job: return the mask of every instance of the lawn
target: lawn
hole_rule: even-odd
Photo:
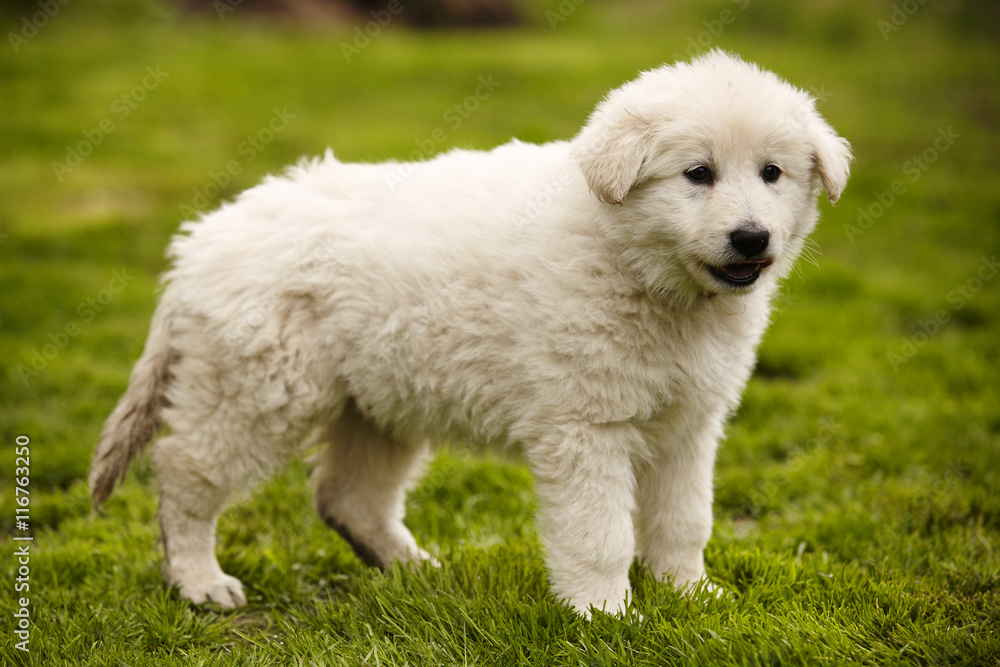
[[[530,6],[528,25],[511,30],[418,32],[392,22],[364,41],[352,22],[326,28],[259,19],[242,10],[185,18],[158,0],[8,4],[0,60],[0,592],[0,663],[41,665],[326,665],[595,665],[1000,664],[1000,264],[1000,13],[994,3],[818,2],[556,2]],[[232,612],[192,607],[161,585],[155,496],[148,464],[141,461],[99,515],[93,515],[84,482],[93,445],[142,348],[169,237],[180,224],[299,158],[332,147],[343,160],[419,159],[453,146],[488,148],[516,137],[535,142],[572,137],[603,93],[649,67],[716,46],[739,52],[819,96],[822,113],[853,144],[857,158],[847,191],[835,208],[823,202],[816,253],[786,281],[743,403],[728,429],[716,472],[716,527],[706,555],[710,575],[729,595],[682,598],[634,568],[635,603],[628,619],[601,615],[583,622],[550,594],[535,525],[532,478],[515,452],[474,452],[463,443],[444,443],[408,502],[407,523],[443,566],[384,574],[365,568],[312,511],[307,464],[300,461],[235,504],[219,521],[219,562],[248,585],[249,606]],[[28,532],[15,524],[21,482],[29,490]],[[15,634],[24,612],[28,635]]]

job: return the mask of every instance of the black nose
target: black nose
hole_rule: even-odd
[[[755,227],[742,227],[733,231],[730,235],[731,244],[737,251],[746,257],[752,257],[762,254],[767,247],[769,240],[769,231]]]

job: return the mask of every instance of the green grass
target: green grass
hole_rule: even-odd
[[[41,665],[360,664],[756,665],[835,664],[1000,664],[1000,334],[1000,282],[980,268],[1000,251],[1000,55],[993,4],[926,3],[884,40],[877,22],[893,15],[891,2],[766,3],[583,3],[552,31],[542,9],[533,9],[534,23],[518,31],[420,33],[391,24],[347,64],[339,43],[353,39],[352,24],[326,31],[252,19],[238,10],[224,20],[180,18],[153,0],[68,4],[15,54],[5,39],[0,58],[0,513],[0,663]],[[689,49],[690,39],[735,50],[823,96],[822,112],[854,145],[857,157],[849,188],[837,207],[826,206],[815,238],[823,252],[788,279],[743,403],[729,430],[717,468],[716,529],[707,551],[708,572],[731,594],[721,599],[681,598],[636,568],[634,616],[581,621],[551,596],[534,524],[532,479],[519,459],[445,448],[408,502],[408,524],[443,567],[383,574],[364,568],[312,512],[306,465],[298,462],[231,508],[220,521],[220,562],[248,584],[250,606],[232,613],[192,607],[161,586],[153,485],[147,465],[139,464],[99,516],[92,516],[84,480],[93,444],[141,349],[168,238],[201,194],[209,208],[297,158],[332,146],[344,160],[404,159],[421,145],[490,147],[515,136],[534,141],[571,137],[606,90]],[[31,438],[30,654],[14,648],[17,570],[14,513],[15,438]],[[60,181],[52,166],[106,119],[115,127]],[[445,115],[490,74],[501,85],[457,126]],[[276,108],[293,115],[286,127],[251,152],[245,143],[268,125]],[[142,84],[148,67],[167,73],[132,109],[120,98]],[[29,4],[7,14],[4,34],[19,30]],[[231,161],[236,166],[218,193],[211,186]],[[959,136],[948,147],[934,141],[947,128]],[[859,208],[874,216],[861,230]],[[924,171],[910,161],[926,151]]]

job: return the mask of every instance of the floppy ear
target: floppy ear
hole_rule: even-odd
[[[616,104],[612,106],[605,100],[592,115],[587,124],[573,141],[573,154],[590,189],[602,201],[610,204],[621,205],[629,191],[638,182],[641,169],[649,153],[651,142],[651,130],[649,124]]]
[[[810,115],[809,129],[812,135],[813,159],[816,170],[827,193],[828,200],[832,203],[836,203],[847,183],[852,154],[849,142],[836,134],[832,127],[813,109]]]

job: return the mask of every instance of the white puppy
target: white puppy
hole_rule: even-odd
[[[417,164],[343,164],[329,154],[270,178],[197,222],[186,223],[169,248],[173,261],[142,357],[97,446],[89,479],[94,503],[101,503],[160,424],[171,428],[154,449],[167,580],[187,599],[232,607],[246,603],[241,583],[223,572],[214,555],[216,518],[232,493],[274,472],[316,428],[325,447],[315,474],[318,513],[370,564],[388,568],[395,560],[428,559],[403,523],[404,498],[427,442],[449,438],[519,444],[536,476],[540,527],[555,593],[586,615],[592,606],[620,613],[630,592],[628,568],[636,555],[655,575],[683,588],[706,577],[702,554],[712,528],[712,473],[717,443],[754,365],[778,279],[789,271],[818,217],[816,199],[822,187],[834,202],[848,179],[850,147],[822,120],[810,96],[753,65],[716,50],[689,63],[660,67],[609,93],[574,140],[533,146],[515,141],[488,152],[455,150]]]

